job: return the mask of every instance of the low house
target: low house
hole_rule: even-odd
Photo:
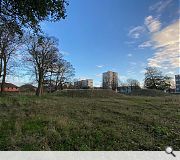
[[[123,93],[131,93],[132,91],[130,86],[122,86],[117,88],[118,92]]]
[[[118,92],[127,94],[133,92],[131,91],[135,91],[141,89],[139,86],[121,86],[117,88],[117,90]]]
[[[4,87],[4,91],[7,92],[19,92],[19,87],[18,87],[15,85],[11,83],[5,83]],[[1,92],[1,87],[0,90]],[[1,86],[1,82],[0,84]]]
[[[163,91],[166,93],[176,93],[176,89],[174,88],[169,88]]]

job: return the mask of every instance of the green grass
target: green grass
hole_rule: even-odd
[[[180,97],[176,96],[154,97],[132,96],[127,96],[113,93],[109,91],[82,91],[78,92],[70,91],[65,91],[57,93],[45,95],[39,98],[32,95],[7,95],[0,98],[0,150],[85,150],[163,150],[167,146],[172,146],[176,150],[180,150]]]

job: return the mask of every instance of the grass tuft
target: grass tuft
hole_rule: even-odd
[[[148,97],[150,96],[137,96],[123,95],[110,91],[82,90],[84,91],[64,91],[51,94],[47,94],[41,97],[37,97],[33,95],[25,95],[21,94],[1,96],[0,99],[0,150],[58,150],[56,151],[65,150],[92,150],[96,151],[111,150],[164,150],[164,147],[170,145],[176,150],[180,150],[180,127],[179,123],[180,119],[180,99],[178,95],[174,96]]]

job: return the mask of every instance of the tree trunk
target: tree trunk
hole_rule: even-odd
[[[3,63],[2,55],[0,58],[0,79],[2,77],[2,73]]]
[[[50,87],[49,85],[50,89],[50,94],[52,91],[52,72],[51,70],[50,81]]]
[[[63,90],[63,85],[61,81],[60,84],[60,90]]]
[[[1,93],[4,92],[4,88],[6,80],[6,73],[7,67],[6,58],[5,56],[3,60],[4,62],[3,74],[2,78],[1,89]]]
[[[36,91],[36,96],[41,96],[43,93],[43,72],[41,71],[40,70],[39,74],[38,87]]]
[[[55,91],[59,90],[58,89],[58,76],[57,74],[55,86]]]

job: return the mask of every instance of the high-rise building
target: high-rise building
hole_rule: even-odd
[[[93,88],[93,80],[91,79],[85,79],[87,80],[82,80],[75,82],[74,83],[75,88],[84,89],[88,89]]]
[[[103,76],[102,85],[104,89],[109,89],[116,90],[118,86],[118,73],[116,72],[109,71],[104,73],[103,72]]]
[[[93,88],[93,80],[91,79],[85,79],[87,80],[82,80],[82,88]]]
[[[175,75],[175,79],[176,87],[176,93],[180,93],[180,73],[179,75]]]

